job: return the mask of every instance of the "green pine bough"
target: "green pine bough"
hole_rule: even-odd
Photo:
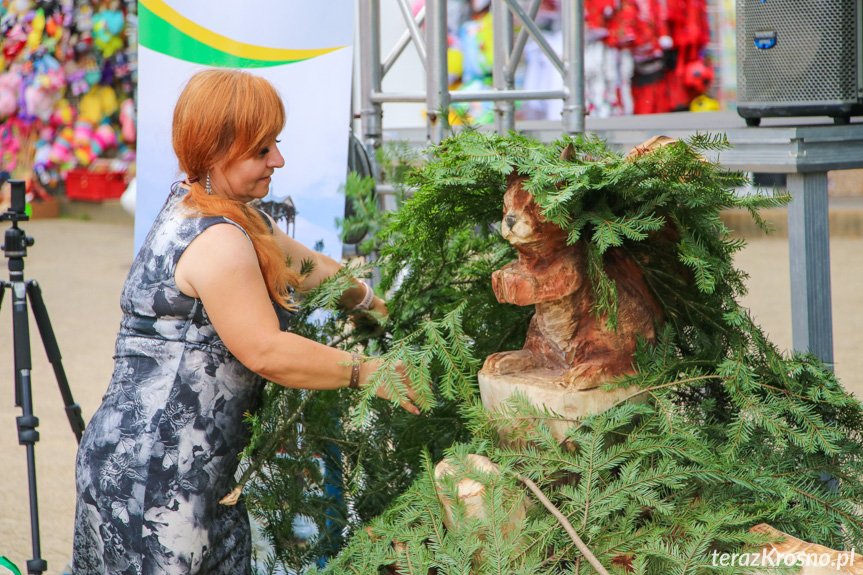
[[[743,208],[767,231],[758,209],[786,204],[788,196],[735,194],[745,178],[703,158],[729,147],[723,136],[700,135],[628,161],[594,138],[564,138],[549,146],[518,135],[501,136],[464,132],[429,150],[429,162],[414,164],[404,181],[415,193],[392,214],[376,213],[369,186],[349,179],[348,194],[357,215],[343,227],[367,226],[362,251],[376,253],[391,312],[385,330],[345,332],[346,314],[333,311],[325,321],[311,314],[312,307],[333,305],[353,268],[307,296],[295,329],[305,337],[383,357],[387,366],[373,384],[402,392],[393,362],[403,361],[420,393],[423,415],[413,416],[366,392],[315,394],[272,388],[252,420],[255,434],[246,459],[258,468],[246,488],[252,512],[262,519],[277,552],[269,563],[299,569],[327,556],[326,573],[531,573],[596,573],[568,531],[567,523],[609,573],[741,573],[745,568],[714,564],[715,552],[737,552],[766,542],[748,529],[762,521],[800,538],[838,549],[863,548],[862,410],[825,365],[812,355],[781,353],[737,302],[745,292],[745,274],[733,267],[733,256],[745,243],[731,237],[719,216],[722,209]],[[636,260],[665,317],[654,344],[641,343],[633,359],[639,372],[610,383],[607,387],[637,387],[637,401],[622,401],[604,412],[572,423],[561,446],[543,423],[556,416],[516,396],[502,411],[487,413],[479,400],[475,373],[487,354],[521,348],[533,310],[496,302],[489,275],[518,256],[497,231],[508,174],[521,174],[544,215],[587,249],[596,313],[610,330],[615,328],[616,291],[602,264],[605,252],[613,246]],[[470,518],[455,504],[456,529],[443,526],[441,505],[432,470],[442,457],[486,484],[487,518]],[[500,466],[500,475],[479,478],[465,463],[471,453],[485,455]],[[512,507],[525,496],[535,502],[517,529],[505,529]],[[294,529],[298,514],[317,522],[319,534],[306,541]],[[275,454],[262,448],[271,434],[292,418]],[[556,517],[525,488],[525,479],[536,485],[560,516]],[[560,159],[565,146],[574,148],[568,160]]]

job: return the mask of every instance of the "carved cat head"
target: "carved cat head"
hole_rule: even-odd
[[[556,225],[546,220],[541,214],[541,210],[534,200],[532,194],[525,189],[523,185],[527,178],[514,171],[507,178],[507,190],[504,197],[504,214],[501,225],[501,235],[520,251],[547,251],[563,248],[566,244],[567,234]],[[632,150],[626,155],[626,159],[633,160],[658,148],[678,141],[664,136],[655,136]],[[561,159],[568,162],[574,154],[574,148],[570,143],[561,151]]]
[[[534,247],[547,251],[566,246],[567,234],[555,224],[547,221],[541,214],[540,208],[533,199],[532,195],[523,187],[524,176],[512,175],[508,180],[508,186],[504,199],[504,213],[501,225],[501,235],[512,244],[518,248],[525,248],[530,249]]]

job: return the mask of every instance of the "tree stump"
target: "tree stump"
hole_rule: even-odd
[[[568,388],[565,382],[556,380],[553,373],[539,370],[517,374],[497,375],[480,372],[478,376],[479,386],[482,402],[485,409],[492,412],[496,410],[515,393],[521,394],[530,400],[533,405],[550,410],[561,417],[543,421],[557,441],[562,442],[565,438],[566,431],[579,419],[602,412],[637,391],[636,386],[607,391],[601,389],[577,390]]]
[[[455,489],[456,498],[465,506],[465,515],[470,518],[476,518],[486,521],[489,514],[484,499],[487,486],[483,483],[469,477],[463,477],[456,482]],[[443,521],[448,530],[457,529],[453,511],[455,503],[447,494],[443,486],[444,477],[455,474],[458,468],[451,459],[445,459],[438,463],[435,469],[435,480],[437,485],[438,497],[441,502],[443,510]],[[526,518],[527,500],[523,495],[508,513],[509,518],[502,530],[504,535],[508,535]],[[499,474],[499,467],[486,457],[474,454],[468,454],[468,465],[474,470],[495,476]]]

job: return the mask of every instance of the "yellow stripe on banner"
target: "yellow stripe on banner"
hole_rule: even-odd
[[[182,15],[168,5],[162,0],[138,0],[142,5],[180,31],[194,39],[217,50],[242,58],[252,60],[284,62],[309,59],[341,49],[346,46],[321,49],[281,49],[250,45],[228,38],[203,27]]]

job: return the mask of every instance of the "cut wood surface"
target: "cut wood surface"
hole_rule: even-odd
[[[556,419],[545,419],[542,423],[549,427],[553,436],[559,441],[563,441],[566,431],[579,419],[605,411],[619,401],[638,392],[636,386],[608,391],[597,388],[586,390],[578,390],[569,388],[564,380],[550,370],[536,370],[531,372],[516,373],[500,375],[481,372],[478,375],[479,388],[484,408],[492,412],[498,410],[504,402],[517,393],[525,397],[536,407],[550,410],[561,417]]]
[[[476,518],[484,521],[488,520],[489,515],[485,500],[487,486],[481,482],[469,477],[456,478],[455,493],[457,498],[465,507],[465,516],[469,518]],[[444,459],[435,467],[435,478],[438,488],[438,495],[443,507],[443,521],[448,529],[453,530],[458,528],[454,515],[454,501],[447,494],[443,484],[444,477],[457,473],[458,467],[452,459]],[[505,535],[511,533],[526,517],[527,501],[522,496],[507,512],[509,518],[502,531]],[[484,456],[469,453],[467,465],[476,471],[493,476],[499,475],[499,467]]]
[[[749,565],[762,565],[766,567],[797,564],[801,567],[796,575],[863,575],[863,557],[852,550],[848,551],[839,551],[798,539],[778,530],[767,524],[760,524],[751,528],[750,532],[766,534],[777,539],[784,538],[781,542],[766,545],[756,554],[759,558],[757,563],[750,562]],[[766,570],[761,573],[774,572]]]

